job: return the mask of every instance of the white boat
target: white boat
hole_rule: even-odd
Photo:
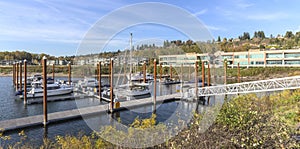
[[[142,81],[144,78],[144,74],[141,72],[133,74],[131,76],[131,81]],[[147,81],[152,80],[154,79],[153,75],[148,73],[146,73],[146,78],[145,78]],[[129,79],[129,74],[128,77]]]
[[[133,84],[129,84],[121,85],[116,88],[113,89],[114,93],[113,97],[114,101],[122,101],[129,100],[138,99],[146,97],[150,97],[151,95],[151,93],[148,87],[150,85],[146,83],[142,83],[138,84],[132,83]],[[101,94],[103,99],[110,101],[110,89],[105,89]]]
[[[150,97],[151,95],[151,93],[149,89],[149,84],[145,83],[133,83],[133,81],[140,80],[144,79],[143,78],[143,73],[134,74],[134,75],[131,74],[132,66],[130,63],[130,67],[129,80],[127,84],[123,85],[116,86],[114,89],[114,95],[113,99],[116,101],[129,100],[141,98],[146,97],[144,96]],[[101,93],[102,97],[103,98],[108,100],[109,102],[110,100],[110,89],[106,89]],[[131,58],[132,42],[132,35],[131,33],[130,46],[130,56]],[[148,76],[147,74],[148,78],[149,79],[153,78],[149,73]]]
[[[62,95],[69,94],[73,92],[73,88],[71,86],[63,84],[64,85],[60,85],[56,83],[52,84],[47,84],[47,97],[52,96],[57,96]],[[45,96],[42,94],[44,93],[42,83],[39,81],[37,81],[32,83],[32,89],[28,92],[27,93],[27,98],[37,98]],[[21,94],[20,98],[24,98],[23,94],[22,96]]]
[[[79,87],[83,88],[92,87],[98,87],[99,83],[98,82],[95,78],[84,78],[84,80],[82,80],[78,81],[78,83]]]

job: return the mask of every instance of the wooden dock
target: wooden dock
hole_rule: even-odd
[[[98,113],[103,113],[108,111],[108,104],[104,104],[106,105],[101,105],[70,110],[58,112],[50,113],[48,115],[48,121],[49,123],[53,123],[59,121],[71,119],[78,118],[82,116],[95,114]],[[43,115],[35,115],[37,116],[32,116],[14,119],[8,120],[0,121],[0,129],[2,129],[2,131],[6,131],[11,130],[23,128],[40,125],[44,125],[43,122]],[[120,103],[120,108],[116,109],[115,110],[115,111],[122,110],[129,108],[138,107],[142,105],[146,105],[153,104],[153,100],[151,96],[150,98],[147,98],[135,100],[125,101]],[[180,99],[181,95],[180,93],[176,93],[174,94],[163,96],[157,96],[156,99],[157,103],[160,103],[165,101],[172,100]]]
[[[95,96],[81,95],[68,95],[70,96],[54,97],[48,97],[47,100],[49,102],[61,101],[68,100],[73,100],[77,99],[90,98],[94,97]],[[27,104],[38,104],[43,103],[43,99],[41,98],[32,98],[27,100]]]

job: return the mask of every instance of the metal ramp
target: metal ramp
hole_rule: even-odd
[[[295,76],[293,77],[280,78],[265,80],[255,81],[239,83],[225,85],[221,85],[206,87],[199,87],[198,90],[198,95],[199,97],[208,96],[220,95],[231,94],[238,94],[255,93],[260,92],[277,91],[289,89],[295,89],[300,88],[300,76]],[[195,88],[193,88],[188,91],[188,92],[193,94],[195,98]]]

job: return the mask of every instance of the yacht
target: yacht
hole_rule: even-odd
[[[54,84],[47,84],[47,97],[52,96],[57,96],[62,95],[69,94],[73,92],[73,88],[71,86],[64,84],[60,85],[56,83],[52,83]],[[27,98],[37,98],[45,96],[43,95],[44,91],[43,90],[43,86],[41,82],[42,81],[36,81],[32,83],[32,89],[28,92],[27,93]],[[24,98],[23,94],[22,96],[21,94],[20,98]]]

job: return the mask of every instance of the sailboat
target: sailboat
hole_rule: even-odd
[[[116,86],[116,87],[114,90],[115,94],[114,92],[113,98],[115,101],[119,101],[128,100],[137,99],[145,97],[150,97],[151,95],[151,94],[148,83],[136,83],[132,82],[132,67],[131,63],[132,57],[132,33],[129,35],[131,36],[130,41],[130,63],[129,61],[130,67],[129,79],[127,83],[128,84],[120,85]],[[102,98],[104,98],[108,100],[110,100],[110,89],[109,89],[102,91]]]

